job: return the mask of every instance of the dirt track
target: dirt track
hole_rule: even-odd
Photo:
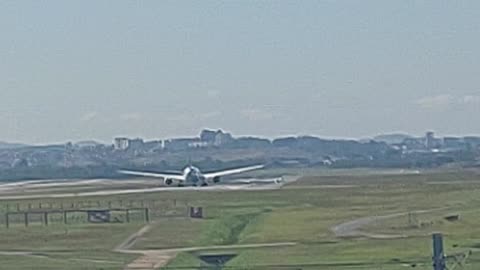
[[[337,225],[331,228],[336,237],[344,238],[351,237],[365,237],[377,239],[383,239],[404,238],[409,236],[404,235],[382,234],[368,233],[361,230],[363,226],[364,227],[375,222],[388,219],[407,215],[411,213],[419,214],[432,212],[447,209],[445,208],[438,208],[434,209],[422,210],[408,212],[404,212],[386,215],[380,216],[372,216],[360,218]]]
[[[142,255],[124,268],[126,270],[151,270],[159,268],[168,264],[168,262],[175,258],[178,253],[195,251],[208,250],[231,249],[254,248],[288,246],[296,245],[296,243],[292,242],[269,243],[257,244],[227,245],[204,246],[198,247],[189,247],[169,249],[151,250],[132,250],[129,248],[133,247],[137,240],[149,231],[156,224],[150,224],[143,227],[138,231],[130,236],[113,250],[117,252]]]
[[[117,250],[117,252],[127,253],[142,254],[142,256],[132,262],[123,269],[127,270],[152,270],[167,265],[169,261],[175,258],[178,253],[185,252],[208,250],[233,249],[256,248],[273,247],[292,246],[297,244],[293,242],[281,242],[279,243],[274,243],[254,244],[214,246],[191,247],[171,249],[155,250]]]

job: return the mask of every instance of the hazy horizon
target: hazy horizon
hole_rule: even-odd
[[[480,1],[325,1],[88,1],[0,1],[0,71],[3,75],[0,85],[0,141],[40,144],[88,140],[111,142],[114,137],[121,136],[165,139],[175,137],[195,136],[204,128],[220,128],[236,136],[251,135],[270,138],[288,135],[312,135],[327,138],[366,138],[381,134],[399,132],[420,136],[430,129],[440,135],[479,135],[480,129],[476,116],[480,114],[480,50]]]
[[[139,138],[146,141],[161,140],[166,140],[178,138],[192,138],[199,137],[200,131],[204,129],[213,130],[222,130],[223,132],[230,133],[234,138],[247,137],[254,137],[272,140],[278,138],[292,137],[311,136],[323,139],[354,140],[365,140],[372,139],[378,136],[385,135],[406,135],[417,138],[424,137],[426,132],[432,131],[433,130],[428,130],[420,134],[415,134],[399,131],[388,132],[370,135],[370,136],[357,137],[333,136],[323,136],[320,134],[281,134],[273,136],[264,136],[256,134],[234,134],[227,130],[220,128],[209,128],[207,127],[200,130],[196,133],[165,137],[150,137],[134,136],[118,135],[106,140],[91,138],[82,138],[75,140],[69,140],[69,139],[57,141],[43,142],[11,141],[0,140],[0,143],[22,144],[27,145],[47,145],[51,144],[53,145],[58,144],[86,142],[91,141],[104,144],[112,144],[115,138],[120,137],[126,137],[130,139],[135,139]],[[436,138],[449,137],[467,137],[471,136],[480,137],[480,134],[443,134],[434,132]]]

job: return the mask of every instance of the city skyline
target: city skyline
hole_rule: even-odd
[[[206,130],[215,132],[220,131],[224,134],[231,135],[234,139],[244,138],[265,139],[271,141],[278,139],[288,138],[293,137],[297,138],[306,137],[310,137],[328,140],[345,140],[362,141],[375,140],[377,137],[402,136],[418,139],[426,138],[430,132],[436,139],[451,138],[467,138],[469,137],[480,138],[480,134],[446,134],[438,133],[432,130],[426,130],[420,134],[414,134],[400,131],[394,132],[389,132],[374,134],[370,136],[358,137],[340,137],[324,136],[316,134],[286,134],[274,136],[265,136],[253,134],[235,134],[227,130],[220,128],[204,128],[195,133],[178,136],[156,137],[130,136],[128,135],[116,135],[106,140],[91,138],[81,138],[77,140],[64,140],[52,142],[44,142],[36,143],[21,141],[12,141],[0,140],[0,143],[27,145],[35,146],[36,145],[40,146],[45,145],[54,145],[70,143],[99,143],[105,145],[115,144],[116,139],[133,140],[140,140],[143,142],[166,141],[187,139],[190,140],[199,139],[202,131]]]

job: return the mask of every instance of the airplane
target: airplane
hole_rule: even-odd
[[[119,173],[129,175],[146,177],[163,178],[165,185],[170,186],[176,184],[179,186],[208,186],[208,183],[219,183],[222,177],[241,173],[245,172],[250,171],[261,169],[265,167],[264,165],[253,165],[255,166],[244,167],[220,171],[207,173],[202,173],[199,168],[193,166],[189,166],[185,167],[181,173],[164,173],[148,172],[134,171],[122,170],[118,171]]]

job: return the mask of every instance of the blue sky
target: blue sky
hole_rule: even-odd
[[[118,135],[158,138],[196,135],[203,127],[222,128],[238,135],[256,135],[270,137],[293,134],[311,134],[326,137],[360,138],[382,133],[401,131],[420,135],[426,130],[434,130],[441,134],[480,134],[478,119],[480,110],[480,1],[280,1],[1,1],[0,7],[0,140],[41,143],[88,139],[107,141]]]

